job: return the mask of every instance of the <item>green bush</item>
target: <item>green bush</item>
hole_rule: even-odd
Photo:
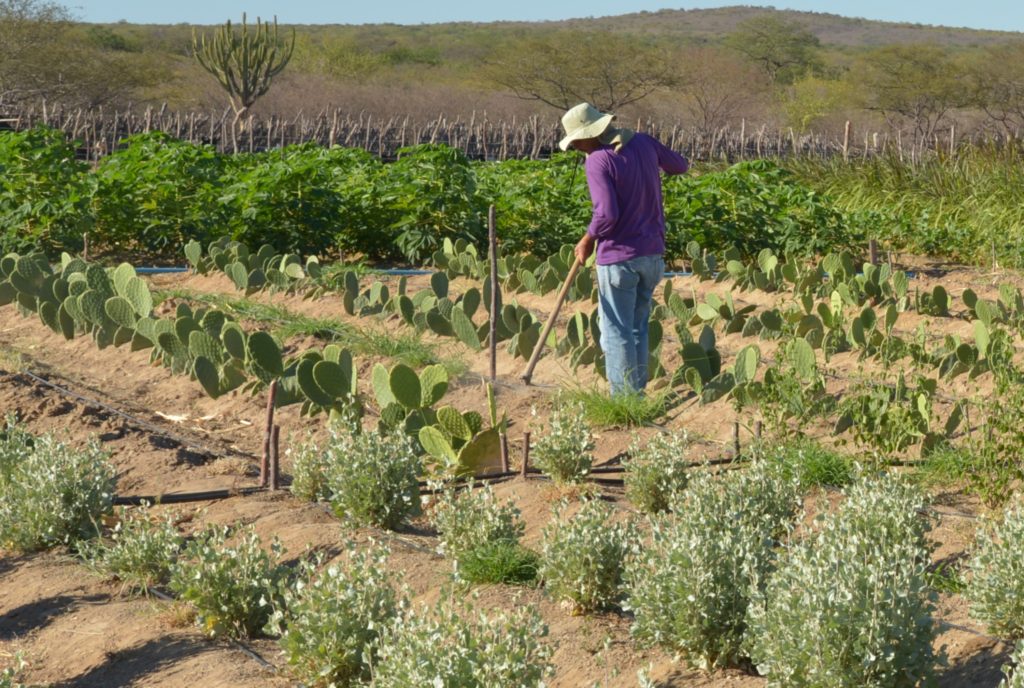
[[[601,500],[593,499],[583,503],[579,510],[570,517],[563,515],[567,505],[564,501],[556,511],[554,518],[543,530],[542,536],[540,576],[549,594],[556,600],[572,602],[576,610],[584,612],[613,606],[620,601],[624,562],[628,553],[636,546],[636,531],[629,522],[610,523],[614,508]]]
[[[929,681],[937,660],[932,645],[936,631],[930,616],[935,606],[925,578],[929,559],[924,537],[926,525],[919,513],[924,497],[904,480],[887,475],[860,479],[847,489],[845,499],[834,515],[825,517],[820,530],[791,548],[748,613],[750,656],[770,686],[812,686],[816,688],[914,686]]]
[[[12,665],[0,669],[0,688],[26,688],[25,685],[19,682],[19,676],[27,664],[21,654],[15,654]]]
[[[408,518],[421,513],[418,478],[421,472],[421,463],[407,434],[401,431],[390,434],[383,434],[377,431],[367,431],[356,434],[349,431],[332,432],[330,443],[323,450],[327,457],[326,478],[331,506],[337,515],[360,525],[371,525],[391,529],[396,528]]]
[[[590,200],[581,158],[577,152],[563,154],[557,153],[549,160],[509,160],[475,165],[479,195],[495,204],[503,252],[508,254],[529,253],[539,256],[555,255],[562,245],[578,241],[591,216]]]
[[[967,596],[970,601],[972,614],[986,623],[991,633],[1015,639],[1024,638],[1024,505],[1018,504],[1006,510],[999,520],[985,524],[978,532],[973,555],[969,564],[972,574],[967,590]]]
[[[361,685],[374,661],[375,644],[381,632],[397,615],[400,601],[396,589],[396,575],[387,566],[388,551],[385,547],[375,546],[364,552],[350,546],[345,566],[331,565],[318,572],[315,562],[302,563],[298,582],[284,591],[280,605],[274,612],[267,626],[269,632],[280,635],[280,644],[295,675],[308,686],[342,686]]]
[[[654,513],[667,510],[673,498],[684,490],[688,482],[688,472],[691,466],[686,457],[689,441],[686,432],[664,434],[658,433],[645,440],[635,439],[628,450],[629,458],[623,460],[622,464],[626,471],[624,479],[626,495],[630,502],[640,510],[647,513]]]
[[[694,478],[687,490],[672,501],[672,514],[652,517],[652,539],[650,545],[628,562],[625,578],[628,595],[626,607],[635,613],[633,633],[642,640],[661,645],[682,654],[691,665],[707,668],[742,664],[747,610],[774,565],[776,541],[791,528],[799,506],[798,485],[771,465],[761,463],[742,471],[715,477],[705,473]]]
[[[591,452],[594,447],[594,441],[590,428],[584,419],[584,410],[579,403],[556,403],[549,416],[547,431],[536,438],[531,449],[531,462],[558,483],[580,482],[588,474],[593,461]],[[536,418],[536,408],[532,411]]]
[[[82,236],[93,227],[93,214],[90,205],[94,182],[85,163],[76,159],[74,146],[65,140],[64,132],[40,126],[24,131],[0,131],[0,252],[13,251],[23,253],[40,250],[52,255],[61,250],[77,252],[82,248]]]
[[[288,569],[279,563],[283,550],[277,541],[272,542],[270,554],[262,548],[260,538],[251,527],[236,535],[234,544],[228,544],[230,528],[208,528],[190,542],[172,568],[169,587],[182,599],[193,604],[197,612],[197,624],[211,637],[251,637],[259,634],[269,620],[273,608],[280,598],[282,588],[287,578]]]
[[[371,687],[376,688],[409,688],[427,686],[443,688],[517,688],[543,685],[544,679],[553,673],[550,661],[552,648],[541,640],[547,635],[547,629],[536,609],[530,605],[510,613],[500,612],[485,614],[471,609],[466,602],[459,603],[450,595],[443,595],[433,608],[410,608],[382,632],[378,648],[378,664],[372,668]]]
[[[455,560],[457,569],[462,557],[473,550],[496,541],[509,541],[515,544],[523,534],[525,527],[518,508],[511,503],[499,504],[492,487],[488,485],[476,486],[472,484],[457,492],[451,489],[441,492],[430,515],[431,522],[440,535],[439,553]]]
[[[396,218],[394,222],[382,224],[398,231],[394,244],[405,258],[413,264],[420,264],[440,249],[445,238],[453,240],[462,238],[480,245],[485,237],[481,216],[486,210],[477,196],[475,175],[465,155],[459,150],[443,145],[426,144],[399,149],[397,161],[386,167],[379,199]]]
[[[157,520],[149,514],[145,506],[129,517],[127,510],[122,511],[121,517],[114,529],[108,542],[98,539],[82,543],[79,553],[94,570],[122,581],[128,589],[146,591],[148,587],[166,583],[169,579],[172,565],[183,545],[184,539],[175,527],[169,514],[163,520]]]
[[[346,155],[339,149],[325,149],[313,143],[306,143],[260,153],[236,157],[228,167],[221,185],[219,202],[223,205],[227,231],[231,238],[252,247],[268,244],[278,250],[306,254],[320,254],[336,245],[336,234],[344,222],[349,205],[340,190],[336,176],[352,166],[368,163],[368,156]]]
[[[669,259],[685,256],[685,246],[692,240],[711,251],[720,252],[733,245],[748,256],[756,256],[762,249],[769,248],[779,255],[806,256],[860,246],[864,240],[862,228],[851,224],[829,199],[799,182],[796,177],[773,161],[755,160],[736,164],[723,171],[694,176],[670,177],[665,181],[665,203],[667,251]]]
[[[9,419],[0,433],[0,549],[32,551],[62,544],[70,544],[95,535],[100,518],[111,510],[116,478],[116,472],[97,443],[92,441],[85,449],[76,449],[62,443],[50,434],[35,437]]]
[[[218,154],[213,146],[184,143],[162,132],[134,135],[123,141],[124,147],[101,159],[93,176],[96,180],[95,201],[96,226],[95,237],[107,249],[140,250],[157,254],[177,254],[188,240],[194,239],[206,244],[224,234],[228,215],[220,199],[227,158]]]

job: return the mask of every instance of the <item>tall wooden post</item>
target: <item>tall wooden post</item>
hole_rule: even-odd
[[[497,328],[497,318],[499,317],[500,289],[498,278],[498,265],[496,227],[496,215],[495,206],[491,204],[488,211],[488,224],[490,271],[490,286],[491,290],[489,307],[490,311],[489,334],[490,364],[490,378],[492,383],[496,382]]]

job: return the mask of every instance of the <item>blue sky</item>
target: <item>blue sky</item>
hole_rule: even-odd
[[[327,0],[249,0],[245,2],[206,0],[176,0],[172,2],[159,2],[112,0],[67,0],[63,3],[82,21],[103,22],[219,24],[228,19],[238,19],[243,11],[266,18],[276,15],[281,23],[331,23],[356,24],[384,22],[406,24],[432,23],[453,21],[554,20],[579,17],[616,15],[644,10],[705,8],[744,4],[737,0],[729,2],[676,2],[597,0],[518,0],[514,2],[482,2],[478,0],[391,0],[331,2]],[[977,28],[1024,31],[1024,2],[1017,0],[932,1],[844,0],[829,2],[822,0],[774,0],[777,8],[824,12],[872,19]]]

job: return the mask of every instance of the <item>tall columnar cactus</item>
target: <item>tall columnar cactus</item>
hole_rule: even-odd
[[[237,33],[230,20],[215,31],[212,39],[208,42],[205,33],[200,38],[193,32],[193,52],[200,65],[214,76],[228,93],[235,116],[236,122],[269,89],[272,79],[282,71],[290,60],[295,44],[295,34],[293,29],[290,43],[279,38],[276,16],[272,28],[269,22],[262,22],[258,16],[255,30],[250,30],[243,12],[241,30]]]

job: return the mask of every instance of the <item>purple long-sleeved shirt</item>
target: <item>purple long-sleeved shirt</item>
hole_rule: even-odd
[[[665,225],[659,169],[669,174],[683,174],[689,169],[689,163],[685,158],[662,144],[651,136],[638,132],[617,152],[609,145],[589,154],[586,159],[585,169],[594,212],[587,233],[598,240],[597,263],[603,265],[616,263],[640,256],[663,254],[665,249]]]

